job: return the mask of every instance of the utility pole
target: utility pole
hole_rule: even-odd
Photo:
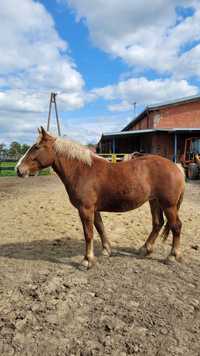
[[[136,104],[138,103],[134,102],[133,102],[134,116],[135,119],[136,109]]]
[[[61,136],[61,132],[59,119],[58,114],[56,99],[57,93],[51,93],[50,98],[49,107],[48,120],[47,127],[47,131],[51,130],[50,129],[51,112],[52,108],[52,104],[54,104],[55,112],[56,116],[57,128],[58,132],[58,136]]]

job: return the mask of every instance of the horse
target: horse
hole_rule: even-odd
[[[167,220],[164,230],[165,239],[171,230],[173,236],[172,249],[166,260],[181,261],[180,240],[181,228],[182,224],[178,214],[180,206],[183,200],[185,181],[184,176],[174,163],[167,159],[160,156],[152,155],[146,155],[130,160],[124,162],[112,163],[92,152],[87,148],[73,141],[54,136],[41,127],[39,130],[39,135],[36,141],[19,161],[16,166],[17,176],[24,177],[37,174],[39,170],[51,166],[58,176],[64,185],[72,205],[78,209],[79,215],[82,223],[85,240],[85,253],[82,265],[88,268],[92,267],[95,263],[95,258],[93,248],[93,225],[95,227],[100,236],[103,255],[111,256],[111,246],[104,228],[100,212],[125,212],[138,208],[148,201],[149,201],[152,218],[152,230],[145,243],[139,250],[139,254],[144,257],[152,253],[155,241],[159,234],[164,224],[164,215]]]

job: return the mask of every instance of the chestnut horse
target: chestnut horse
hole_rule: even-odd
[[[172,230],[173,240],[172,248],[169,257],[167,258],[181,260],[180,245],[181,222],[178,215],[178,211],[183,198],[184,190],[184,175],[172,162],[162,157],[154,155],[143,156],[125,162],[111,163],[93,153],[88,149],[76,143],[52,136],[41,127],[39,131],[39,136],[36,142],[19,161],[16,167],[18,176],[22,177],[35,174],[43,168],[51,166],[60,178],[64,185],[69,196],[71,203],[78,209],[83,228],[86,245],[86,251],[82,264],[88,268],[92,266],[95,260],[93,250],[93,224],[100,235],[104,255],[110,256],[111,252],[111,247],[104,229],[100,211],[113,212],[123,212],[138,208],[147,201],[149,201],[152,217],[152,230],[140,252],[144,256],[152,253],[155,241],[164,223],[163,214],[167,219],[167,223],[164,230],[165,238]]]

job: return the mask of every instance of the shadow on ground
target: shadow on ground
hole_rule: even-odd
[[[74,240],[68,237],[60,239],[52,240],[38,240],[27,242],[21,242],[5,244],[0,245],[0,256],[3,257],[14,259],[35,261],[40,260],[61,264],[73,264],[70,259],[77,256],[83,256],[85,249],[85,244],[83,240]],[[125,258],[132,257],[135,259],[144,259],[145,257],[140,256],[137,249],[133,247],[128,248],[120,247],[119,246],[112,249],[112,257],[121,257]],[[101,256],[101,250],[102,250],[100,242],[95,241],[94,246],[95,256],[97,257]],[[157,258],[154,255],[146,258],[162,263],[164,260]]]

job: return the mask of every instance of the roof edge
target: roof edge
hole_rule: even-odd
[[[124,127],[121,131],[125,131],[127,130],[134,124],[141,120],[144,116],[146,114],[151,111],[156,111],[156,110],[170,106],[176,106],[180,105],[184,103],[188,103],[198,101],[200,101],[200,95],[195,95],[193,96],[181,98],[171,101],[161,102],[157,104],[154,104],[146,106],[144,110],[132,120],[131,121],[129,124]]]

